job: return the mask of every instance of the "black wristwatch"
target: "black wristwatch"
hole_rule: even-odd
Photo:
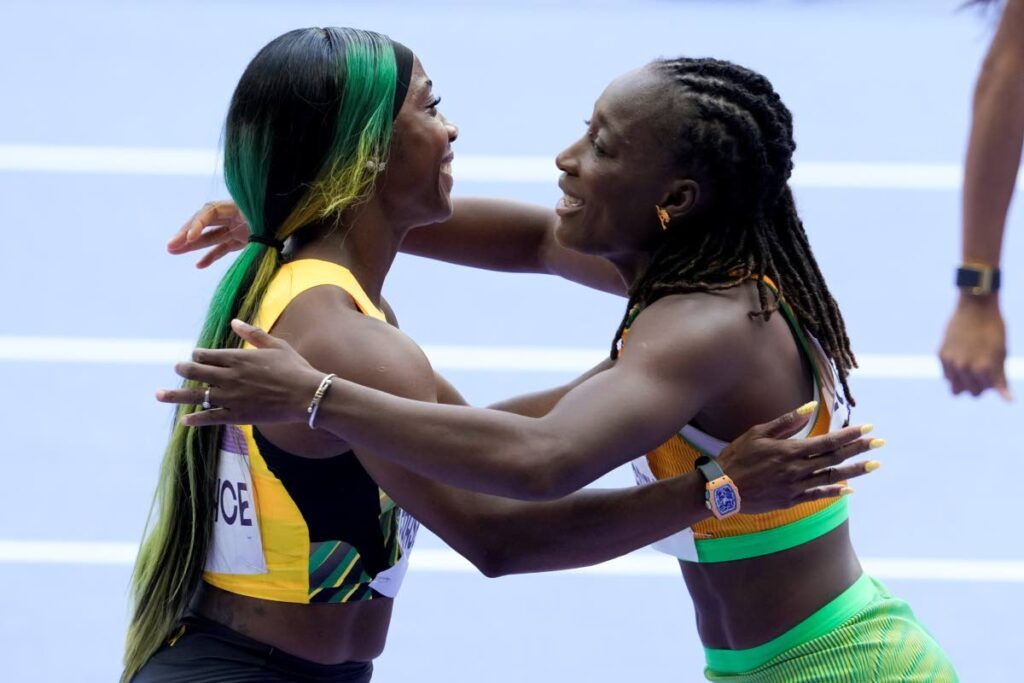
[[[983,296],[998,291],[1000,287],[1001,275],[999,268],[965,264],[956,270],[956,286],[966,293],[976,296]]]

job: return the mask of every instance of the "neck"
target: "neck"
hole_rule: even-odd
[[[626,254],[606,257],[615,266],[623,280],[627,285],[628,291],[632,292],[639,279],[646,270],[650,263],[651,259],[651,254],[647,252],[637,252]]]
[[[338,264],[350,270],[372,302],[379,307],[383,285],[406,231],[398,229],[386,219],[378,202],[372,199],[336,221],[331,219],[304,229],[302,236],[296,235],[296,243],[291,255],[294,259],[318,259]]]

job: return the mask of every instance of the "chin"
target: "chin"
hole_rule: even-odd
[[[592,245],[588,245],[585,235],[578,225],[569,224],[561,217],[554,231],[555,240],[562,246],[569,249],[583,253],[592,253]]]
[[[416,228],[432,225],[443,222],[451,218],[453,211],[453,204],[450,197],[446,197],[439,201],[435,201],[433,208],[423,212],[413,223],[411,227]]]

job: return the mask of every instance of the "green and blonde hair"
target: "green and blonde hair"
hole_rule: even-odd
[[[227,187],[257,240],[246,245],[224,276],[214,294],[197,345],[202,348],[239,348],[243,342],[229,328],[233,317],[253,322],[269,284],[283,261],[277,245],[305,227],[339,217],[371,196],[379,165],[375,162],[387,159],[397,107],[396,92],[405,97],[398,84],[400,67],[395,54],[400,47],[381,34],[349,28],[309,28],[290,31],[265,46],[246,67],[232,98],[225,127],[224,172]],[[127,636],[122,681],[129,681],[166,640],[183,615],[201,579],[212,534],[218,454],[222,429],[217,427],[188,428],[176,421],[162,464],[146,535],[137,559],[132,580],[132,616]],[[178,418],[197,409],[192,406],[181,406]]]

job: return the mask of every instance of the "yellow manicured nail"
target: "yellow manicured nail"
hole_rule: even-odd
[[[861,435],[865,435],[873,431],[875,425],[871,424],[866,424],[861,427]]]
[[[801,416],[805,416],[809,415],[817,409],[818,405],[818,401],[812,401],[798,408],[796,412]]]
[[[843,487],[840,491],[840,496],[848,496],[853,494],[854,493],[854,489],[850,487]]]
[[[873,472],[881,467],[881,461],[868,461],[865,465],[865,472]]]
[[[875,438],[877,439],[872,439],[869,443],[869,447],[872,449],[877,449],[882,447],[886,445],[886,441],[883,439],[879,439]]]

